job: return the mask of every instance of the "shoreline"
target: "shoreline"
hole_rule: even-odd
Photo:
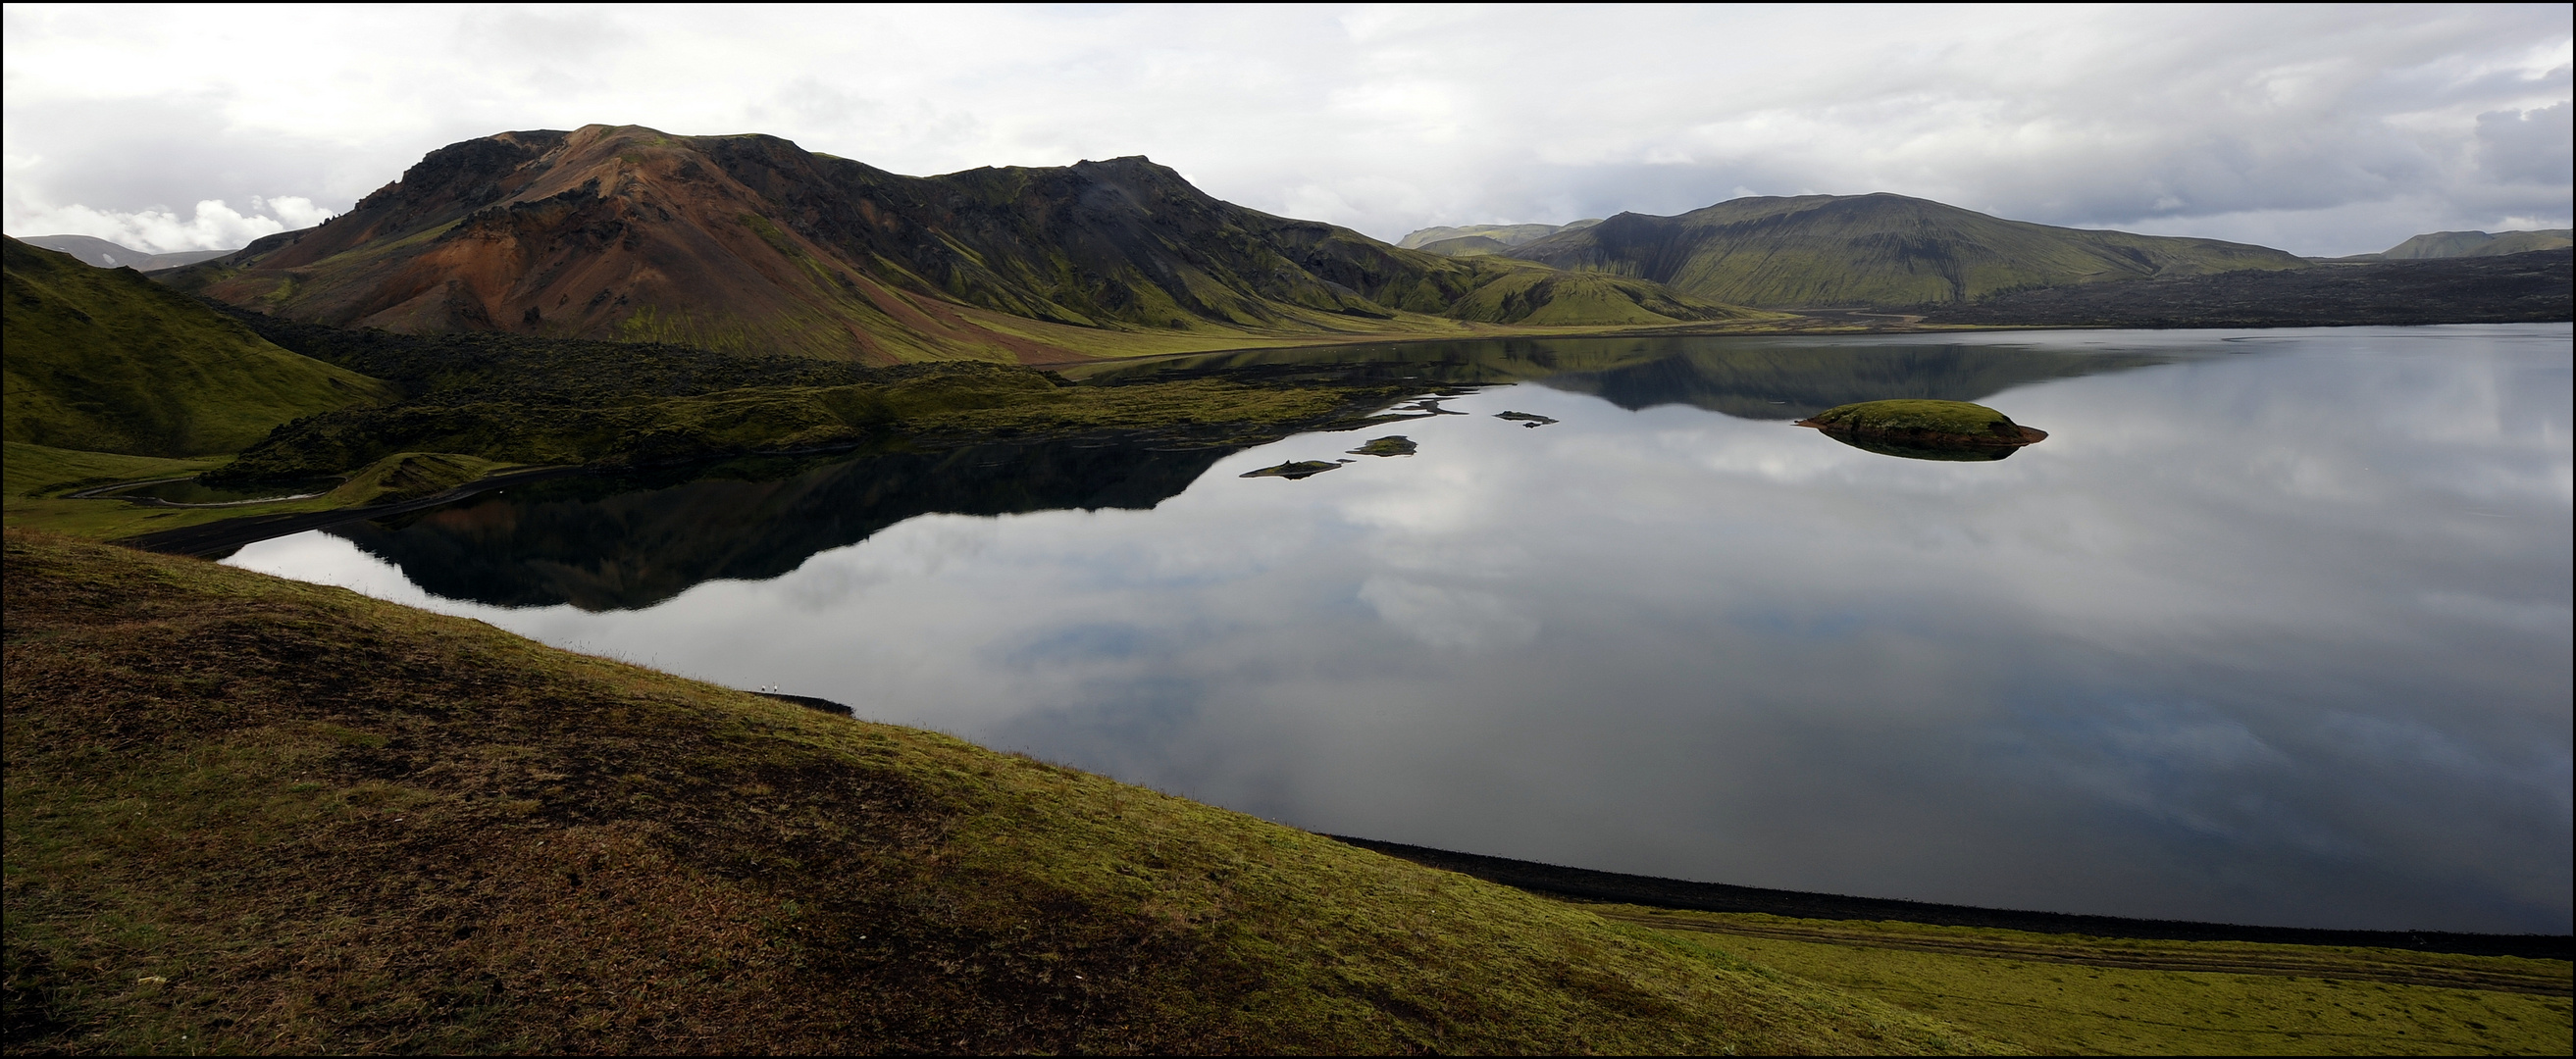
[[[2060,934],[2176,941],[2228,941],[2318,946],[2390,948],[2432,953],[2576,960],[2576,935],[2502,934],[2438,931],[2343,930],[2327,928],[2276,927],[2018,910],[1782,890],[1634,875],[1474,854],[1342,835],[1325,835],[1338,842],[1514,888],[1574,899],[1689,911],[1765,914],[1799,919],[1872,920]]]

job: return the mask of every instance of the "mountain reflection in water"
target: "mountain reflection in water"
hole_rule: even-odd
[[[1318,350],[1267,350],[1162,359],[1147,364],[1095,367],[1083,378],[1102,383],[1204,374],[1249,374],[1276,377],[1329,374],[1462,385],[1533,382],[1553,389],[1595,395],[1630,411],[1680,403],[1747,419],[1800,419],[1843,404],[1908,397],[1972,402],[2017,385],[2169,363],[2177,353],[2159,349],[2098,351],[2033,343],[2024,345],[1903,338],[1836,344],[1803,338],[1669,336],[1640,338],[1530,339],[1413,343]]]
[[[887,526],[924,514],[998,515],[1053,509],[1147,509],[1180,492],[1232,449],[1172,450],[1085,442],[979,446],[947,452],[799,460],[753,459],[639,475],[559,479],[491,494],[431,512],[327,530],[398,566],[420,586],[442,597],[511,607],[565,604],[592,611],[649,607],[710,579],[764,579],[786,574],[816,552],[857,543]],[[1563,391],[1594,394],[1630,410],[1682,403],[1752,419],[1793,419],[1853,401],[1909,396],[1973,401],[2017,384],[2167,363],[2169,355],[1913,342],[1850,347],[1757,340],[1650,338],[1418,343],[1319,351],[1268,351],[1173,359],[1090,376],[1099,384],[1205,374],[1279,377],[1328,374],[1480,386],[1525,380]],[[1924,454],[1859,444],[1865,449],[1926,459],[2000,460],[2011,451]]]
[[[1298,435],[1237,452],[1012,447],[719,469],[726,479],[557,482],[383,527],[266,540],[227,561],[476,618],[545,642],[738,687],[772,686],[1319,831],[1643,875],[1997,907],[2296,926],[2565,933],[2576,910],[2570,699],[2576,692],[2576,402],[2571,327],[2566,325],[1524,342],[1202,357],[1093,370],[1098,385],[1176,371],[1367,372],[1419,381],[1452,412],[1363,431]],[[1788,422],[1829,405],[1891,396],[1975,400],[2052,435],[2001,463],[1890,459]],[[1266,466],[1351,459],[1303,481],[1237,476]],[[1351,455],[1363,440],[1401,434],[1413,455]],[[1503,411],[1557,420],[1529,430]]]
[[[446,598],[517,607],[565,604],[591,611],[651,607],[709,579],[767,579],[790,572],[815,553],[856,543],[889,526],[923,514],[998,515],[1048,509],[1148,508],[1179,492],[1232,449],[1158,450],[1146,446],[1068,444],[975,446],[934,454],[875,455],[831,461],[743,460],[646,476],[557,479],[492,494],[406,518],[349,524],[327,530],[400,567],[417,585]]]

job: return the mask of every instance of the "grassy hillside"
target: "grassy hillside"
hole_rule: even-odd
[[[2412,260],[2472,256],[2495,256],[2569,247],[2576,244],[2569,229],[2490,232],[2479,231],[2437,232],[2414,236],[2379,254],[2363,255],[2353,259]]]
[[[279,349],[200,303],[126,270],[93,269],[68,255],[5,240],[5,355],[5,439],[53,448],[164,457],[186,457],[235,451],[258,440],[280,423],[315,412],[391,399],[391,390],[376,380]]]
[[[2002,290],[2146,277],[2305,267],[2306,261],[2281,251],[2243,244],[2064,228],[2006,220],[1934,202],[1887,194],[1737,199],[1673,217],[1621,214],[1592,227],[1558,234],[1508,251],[1509,255],[1572,270],[1594,270],[1657,281],[1680,293],[1719,302],[1772,308],[1957,303]]]
[[[1405,863],[1270,823],[917,730],[871,724],[537,645],[483,625],[227,568],[11,531],[6,542],[6,957],[9,1047],[14,1051],[1228,1051],[1877,1052],[1995,1048],[1956,1028],[1509,889]]]
[[[2572,1029],[2570,965],[2564,960],[2437,954],[2391,949],[2194,941],[2149,941],[1877,921],[1826,920],[1595,905],[1590,910],[1613,921],[1651,926],[1817,982],[1841,986],[2047,1054],[2565,1054]]]
[[[1288,338],[1464,335],[1477,330],[1465,321],[1515,325],[1528,316],[1452,311],[1479,288],[1529,268],[1399,249],[1332,225],[1272,216],[1211,198],[1171,170],[1138,156],[1049,168],[990,167],[926,178],[898,175],[763,135],[676,137],[641,127],[590,126],[579,130],[513,132],[449,145],[322,227],[265,238],[228,257],[167,275],[179,288],[302,320],[419,333],[482,331],[678,344],[733,352],[892,362],[956,358],[1051,363],[1088,357],[1229,348]],[[1659,291],[1657,323],[1733,319],[1743,311]],[[1548,321],[1613,327],[1636,316],[1631,307],[1597,318],[1570,304],[1547,312]]]

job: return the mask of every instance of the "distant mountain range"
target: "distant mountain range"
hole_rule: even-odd
[[[2066,228],[2008,220],[1925,200],[1883,193],[1864,196],[1743,197],[1673,217],[1623,213],[1592,226],[1560,232],[1504,252],[1567,270],[1597,271],[1658,282],[1679,293],[1729,303],[1774,308],[1920,305],[1961,302],[2013,288],[2261,269],[2299,269],[2309,263],[2287,252],[2242,243]]]
[[[1466,331],[1459,323],[1599,325],[1760,318],[1760,313],[1674,294],[1655,283],[1602,274],[1569,274],[1505,259],[1456,259],[1389,246],[1338,226],[1271,216],[1209,197],[1171,170],[1137,156],[1056,168],[987,168],[927,178],[906,177],[760,135],[677,137],[637,126],[504,133],[443,148],[319,228],[273,236],[168,277],[181,289],[299,319],[407,331],[502,330],[545,335],[660,340],[735,351],[888,361],[957,358],[1065,361],[1093,353],[1208,348],[1260,338]]]
[[[190,264],[223,256],[235,252],[231,250],[198,250],[158,253],[135,250],[106,240],[80,235],[48,235],[29,237],[20,241],[29,245],[70,254],[84,263],[103,268],[128,267],[147,272]]]
[[[2245,243],[2042,226],[1893,194],[1740,198],[1669,218],[1633,213],[1560,225],[1477,225],[1419,229],[1395,247],[1334,225],[1273,216],[1213,198],[1145,157],[907,177],[761,135],[675,137],[645,127],[592,125],[573,131],[514,131],[443,147],[324,226],[262,238],[239,251],[157,275],[171,286],[286,319],[417,333],[473,331],[670,343],[705,349],[883,363],[958,358],[1061,364],[1105,356],[1389,338],[1466,338],[1503,326],[1575,328],[1785,323],[1784,310],[1960,307],[2014,291],[2313,267],[2309,259]],[[2382,256],[2498,252],[2553,233],[2433,233]]]
[[[2260,270],[2006,291],[1974,302],[1929,308],[1919,322],[1937,325],[2144,328],[2405,325],[2566,321],[2576,316],[2576,254],[2564,247],[2511,254],[2345,262],[2297,270]]]
[[[2492,233],[2480,231],[2448,231],[2417,235],[2383,252],[2328,259],[2337,262],[2355,262],[2389,260],[2413,260],[2481,256],[2498,256],[2576,246],[2570,229],[2521,230]]]
[[[1601,223],[1601,218],[1592,218],[1562,224],[1477,225],[1424,228],[1408,234],[1396,245],[1410,249],[1420,249],[1449,256],[1470,256],[1495,253],[1565,231],[1577,230]]]

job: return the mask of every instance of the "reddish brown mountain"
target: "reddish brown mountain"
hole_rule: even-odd
[[[1450,259],[1392,247],[1333,225],[1275,217],[1208,197],[1172,171],[1138,156],[1057,168],[988,168],[928,178],[905,177],[765,136],[675,137],[639,127],[590,126],[574,132],[511,132],[441,148],[325,226],[266,238],[229,257],[173,273],[170,281],[226,301],[306,320],[416,332],[487,329],[550,335],[664,340],[739,351],[887,361],[963,357],[1053,361],[1097,353],[1216,347],[1263,337],[1462,331],[1464,323],[1653,323],[1750,315],[1747,311],[1674,295],[1649,281],[1567,273],[1523,262]]]

